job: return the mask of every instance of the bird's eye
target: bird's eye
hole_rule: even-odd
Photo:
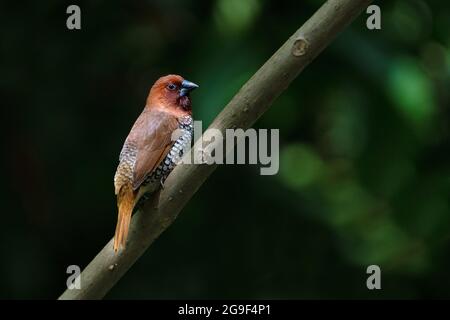
[[[170,83],[167,87],[168,89],[173,91],[174,90],[178,87],[176,85],[171,83],[171,85]]]

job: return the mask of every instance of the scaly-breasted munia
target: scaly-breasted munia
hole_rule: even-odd
[[[117,195],[118,219],[114,240],[114,251],[118,250],[120,246],[125,246],[132,213],[137,201],[145,194],[155,192],[164,181],[181,158],[186,149],[190,147],[193,133],[193,124],[191,102],[189,93],[198,86],[190,81],[184,80],[180,75],[168,75],[158,79],[152,87],[147,99],[145,108],[134,124],[126,139],[120,154],[118,166],[114,177],[115,193]],[[176,130],[176,138],[172,136]]]

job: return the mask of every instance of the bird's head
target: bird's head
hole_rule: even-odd
[[[190,92],[199,87],[194,83],[186,80],[182,77],[178,75],[168,75],[158,79],[152,87],[147,101],[147,105],[152,106],[161,106],[169,108],[181,109],[190,112],[191,108]]]

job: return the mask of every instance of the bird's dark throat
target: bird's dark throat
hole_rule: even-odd
[[[179,99],[178,100],[178,105],[183,109],[189,111],[187,110],[191,110],[191,101],[188,95],[177,98]]]

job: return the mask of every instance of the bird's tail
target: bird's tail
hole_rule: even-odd
[[[121,187],[117,197],[118,215],[118,219],[115,233],[114,242],[114,251],[117,252],[120,246],[125,247],[126,242],[132,213],[134,208],[135,202],[135,192],[130,184],[126,184]]]

